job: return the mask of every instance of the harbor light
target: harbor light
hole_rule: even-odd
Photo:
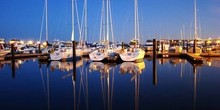
[[[26,43],[29,45],[33,45],[35,43],[31,40],[30,40]]]

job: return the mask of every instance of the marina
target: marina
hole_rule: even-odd
[[[220,76],[219,72],[220,64],[220,45],[219,2],[215,0],[206,1],[198,0],[171,1],[163,0],[52,0],[44,0],[34,1],[28,0],[16,1],[4,0],[0,2],[0,15],[1,17],[0,24],[0,110],[220,110]]]

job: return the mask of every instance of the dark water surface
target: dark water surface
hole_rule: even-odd
[[[84,58],[76,63],[76,68],[74,71],[74,66],[72,62],[58,62],[54,61],[49,64],[44,63],[40,63],[37,59],[21,60],[16,61],[14,64],[10,61],[0,61],[0,110],[220,110],[220,59],[205,59],[203,65],[198,65],[192,64],[183,59],[171,58],[173,59],[156,59],[156,65],[153,65],[153,59],[145,59],[144,62],[136,63],[127,62],[119,64],[95,62],[90,62]]]

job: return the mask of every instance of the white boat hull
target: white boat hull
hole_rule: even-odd
[[[130,52],[126,51],[125,51],[120,54],[119,54],[121,59],[124,61],[128,61],[133,62],[134,61],[143,60],[145,55],[145,51],[139,48],[137,48],[133,51],[128,51]]]
[[[97,50],[92,52],[89,54],[89,57],[92,62],[93,61],[102,61],[107,57],[107,53],[105,52],[101,52]]]

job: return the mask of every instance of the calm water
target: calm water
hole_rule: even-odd
[[[157,59],[156,62],[155,69],[151,59],[145,59],[144,62],[136,63],[109,64],[97,62],[93,63],[84,59],[77,62],[75,72],[74,71],[72,62],[52,62],[49,64],[39,63],[37,59],[32,59],[28,60],[21,60],[17,61],[12,65],[11,61],[0,62],[0,109],[3,110],[148,110],[203,110],[220,109],[220,59],[208,59],[204,60],[204,65],[194,65],[183,59]],[[13,66],[15,70],[12,69]]]

